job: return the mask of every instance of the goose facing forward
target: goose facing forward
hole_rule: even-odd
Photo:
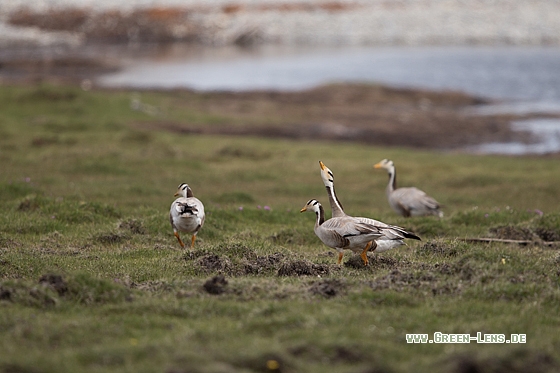
[[[389,204],[394,211],[398,214],[405,217],[435,215],[439,217],[443,217],[443,213],[440,209],[440,204],[433,198],[429,196],[423,191],[415,187],[409,187],[397,188],[396,177],[396,170],[393,161],[385,159],[374,165],[376,169],[381,168],[385,169],[389,175],[389,182],[386,189],[386,193]]]
[[[316,213],[316,219],[314,231],[317,236],[325,245],[338,251],[338,259],[337,264],[341,263],[344,250],[347,249],[359,253],[366,267],[369,262],[367,256],[367,251],[373,251],[378,247],[375,240],[383,234],[380,228],[364,223],[353,217],[349,216],[331,218],[325,221],[323,207],[317,200],[312,199],[299,211],[302,212],[310,211]]]
[[[407,238],[420,240],[420,237],[398,226],[390,225],[374,219],[362,217],[356,217],[360,222],[372,225],[378,228],[382,228],[382,235],[375,240],[377,245],[376,252],[383,252],[400,246],[405,244],[404,239]],[[327,191],[332,212],[332,217],[346,217],[349,216],[345,213],[342,205],[336,194],[334,186],[334,174],[323,162],[319,161],[321,172],[321,176]]]
[[[174,196],[181,196],[174,201],[171,205],[170,212],[170,222],[175,236],[182,247],[186,247],[180,237],[179,232],[189,233],[192,234],[191,243],[191,249],[193,248],[197,234],[204,224],[205,216],[204,206],[200,200],[194,197],[191,189],[188,184],[182,182],[179,186]]]

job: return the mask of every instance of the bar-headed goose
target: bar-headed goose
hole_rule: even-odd
[[[170,222],[175,236],[182,247],[185,246],[180,237],[179,232],[190,233],[192,234],[191,243],[191,249],[193,248],[197,234],[204,224],[205,216],[204,205],[200,200],[194,197],[191,189],[187,183],[181,183],[178,188],[174,196],[181,196],[174,201],[171,205],[170,212]]]
[[[387,224],[380,221],[369,218],[361,217],[355,217],[361,222],[375,226],[379,228],[383,228],[381,236],[375,240],[377,244],[376,252],[381,252],[395,248],[405,244],[404,239],[408,238],[420,240],[418,236],[405,230],[406,229],[396,226]],[[332,212],[332,218],[349,216],[344,211],[343,207],[336,194],[334,186],[334,175],[331,170],[320,161],[319,162],[321,169],[321,176],[327,191]]]
[[[347,249],[359,253],[365,265],[368,265],[367,251],[375,251],[377,245],[375,240],[383,235],[383,229],[369,224],[364,223],[351,216],[335,217],[325,221],[323,207],[317,200],[311,199],[307,203],[299,212],[309,211],[316,213],[316,219],[314,231],[318,238],[327,246],[333,248],[338,251],[338,259],[337,264],[341,263],[344,250]]]
[[[391,208],[398,214],[405,217],[435,215],[439,217],[443,217],[443,213],[440,209],[440,204],[433,198],[429,196],[423,191],[415,187],[409,187],[397,188],[396,175],[396,170],[392,160],[384,159],[373,166],[377,169],[382,168],[388,172],[389,178],[389,182],[386,189],[386,194]]]

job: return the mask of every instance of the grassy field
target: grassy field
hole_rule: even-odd
[[[0,373],[75,372],[155,372],[176,373],[205,372],[551,372],[560,370],[558,327],[560,323],[560,258],[558,247],[541,241],[560,241],[560,159],[552,157],[499,157],[375,147],[348,143],[194,135],[144,129],[140,124],[161,120],[186,121],[197,124],[227,123],[229,119],[191,108],[185,94],[146,92],[139,96],[149,110],[131,110],[131,99],[138,98],[127,92],[82,91],[71,87],[1,87],[0,95]],[[298,213],[309,198],[318,198],[330,213],[327,196],[319,175],[319,159],[335,172],[338,195],[349,214],[371,217],[408,228],[423,238],[395,250],[370,256],[370,267],[363,267],[360,258],[348,252],[338,267],[334,251],[325,247],[313,233],[314,215]],[[384,157],[395,160],[401,186],[417,185],[444,204],[445,217],[404,219],[393,214],[385,198],[386,173],[371,167]],[[193,250],[181,249],[172,233],[167,214],[177,186],[186,181],[206,206],[207,218]],[[406,333],[427,333],[431,339],[435,332],[466,334],[526,334],[526,343],[407,344]],[[530,244],[472,243],[464,239],[476,237],[530,240]]]

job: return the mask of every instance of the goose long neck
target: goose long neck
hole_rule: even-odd
[[[188,198],[192,197],[194,196],[192,191],[190,187],[186,189],[186,193],[185,197]]]
[[[324,223],[325,219],[324,214],[324,210],[321,204],[318,204],[316,210],[315,210],[317,218],[315,226],[316,228],[320,226]]]
[[[326,188],[330,203],[333,217],[343,216],[345,215],[343,207],[337,196],[333,184],[333,186],[326,186]]]
[[[388,194],[392,193],[396,188],[397,190],[396,172],[395,168],[391,168],[388,172],[389,178],[389,182],[386,189],[387,193]]]

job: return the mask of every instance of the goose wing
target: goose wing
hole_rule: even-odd
[[[323,237],[327,238],[328,237],[331,242],[337,242],[337,245],[343,244],[345,246],[335,246],[338,247],[348,247],[353,242],[357,242],[374,240],[382,236],[382,234],[379,228],[373,225],[362,222],[355,218],[346,216],[347,217],[333,218],[328,220],[321,225],[320,231],[325,232]]]
[[[345,237],[333,229],[329,229],[328,227],[320,227],[317,229],[315,229],[315,233],[324,244],[332,248],[343,248],[349,246],[349,240]]]
[[[357,219],[364,223],[375,226],[379,229],[381,235],[380,239],[389,240],[402,240],[408,238],[420,240],[420,237],[410,232],[399,226],[391,225],[369,218],[359,217],[355,219]]]
[[[190,205],[186,202],[178,202],[174,204],[175,209],[180,217],[186,217],[194,215],[197,215],[199,211],[196,206],[192,206]]]
[[[397,203],[405,209],[411,214],[421,214],[432,213],[438,210],[440,206],[438,202],[433,198],[429,196],[423,191],[414,187],[408,187],[406,188],[400,188],[396,190],[391,194],[390,199]]]
[[[199,218],[204,219],[205,215],[204,205],[203,204],[200,200],[195,197],[190,197],[186,198],[186,204],[196,209],[196,214]]]
[[[180,197],[173,202],[170,209],[170,221],[173,226],[183,231],[187,231],[198,230],[204,223],[205,217],[204,206],[199,200],[193,197],[186,198]]]

